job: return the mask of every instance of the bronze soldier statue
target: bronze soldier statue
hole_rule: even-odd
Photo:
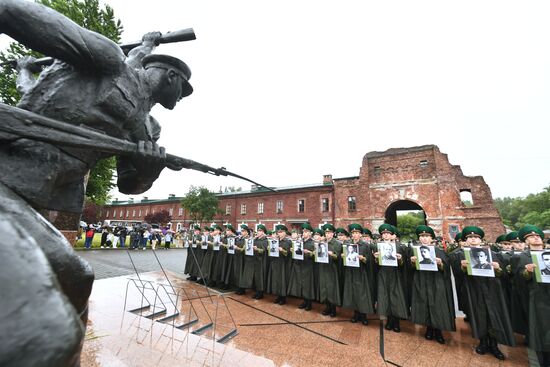
[[[87,305],[94,277],[90,265],[74,253],[69,242],[36,211],[45,209],[79,213],[82,209],[87,174],[97,161],[110,155],[100,151],[60,146],[0,131],[0,233],[11,238],[2,247],[0,258],[0,279],[2,283],[2,296],[0,300],[0,366],[77,366],[79,362],[87,315]],[[141,45],[126,56],[119,46],[107,38],[78,26],[69,19],[50,9],[34,2],[17,0],[0,0],[0,31],[29,47],[55,59],[54,63],[41,72],[38,79],[34,78],[33,59],[23,59],[18,64],[18,89],[23,95],[18,107],[71,125],[88,127],[110,136],[135,143],[139,148],[135,155],[117,156],[118,187],[122,193],[139,194],[149,188],[166,165],[164,149],[156,144],[160,131],[159,123],[148,113],[157,102],[172,110],[178,101],[193,92],[188,80],[192,74],[186,64],[172,56],[151,54],[161,35],[157,32],[145,34]]]

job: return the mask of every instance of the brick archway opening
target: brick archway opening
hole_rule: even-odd
[[[397,221],[398,216],[410,213],[423,213],[423,219],[425,225],[426,223],[426,215],[424,209],[418,204],[412,201],[408,200],[399,200],[389,205],[385,213],[385,222],[393,225],[397,226]]]

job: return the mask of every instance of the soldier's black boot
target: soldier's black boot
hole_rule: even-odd
[[[284,296],[282,296],[279,301],[278,303],[279,305],[283,305],[286,304],[286,297]]]
[[[244,295],[245,293],[245,289],[243,288],[238,288],[237,292],[235,293],[238,295]]]
[[[303,309],[306,308],[307,304],[307,300],[303,299],[305,300],[298,306],[299,309]]]
[[[434,329],[435,340],[440,344],[445,344],[445,339],[443,338],[442,333],[440,329]]]
[[[356,323],[359,319],[360,315],[359,311],[354,311],[354,314],[350,321],[353,323]]]
[[[427,326],[425,334],[425,339],[430,340],[432,340],[434,336],[434,331],[432,327],[431,326]]]
[[[259,291],[258,290],[256,299],[261,300],[259,299],[263,299],[264,295],[263,296],[263,291]]]
[[[487,341],[486,337],[482,337],[480,340],[479,345],[475,348],[475,352],[478,354],[482,355],[486,354],[486,353],[488,349]]]
[[[330,303],[327,303],[325,309],[321,312],[323,313],[321,314],[325,316],[330,314],[332,308]]]
[[[393,328],[393,318],[392,316],[388,316],[387,319],[385,327],[386,330],[392,330]]]
[[[491,337],[488,337],[489,341],[489,350],[494,357],[500,360],[505,360],[505,357],[503,353],[499,350],[498,345],[498,344],[495,338]]]
[[[393,330],[394,332],[399,333],[401,331],[400,326],[400,319],[396,317],[394,317],[393,326]]]
[[[307,303],[305,309],[307,311],[313,310],[312,309],[312,302],[311,300],[307,300],[306,303]]]
[[[337,315],[336,310],[336,305],[332,305],[330,313],[330,317],[335,317]]]
[[[366,314],[364,313],[360,313],[360,317],[363,325],[368,325],[368,319]]]
[[[277,303],[276,304],[280,302],[281,296],[277,296],[273,303]]]

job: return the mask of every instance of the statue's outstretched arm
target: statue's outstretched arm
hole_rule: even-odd
[[[6,34],[30,48],[44,54],[64,61],[79,69],[87,69],[102,73],[112,73],[118,71],[125,58],[123,53],[119,46],[104,36],[81,27],[68,18],[45,6],[30,1],[12,0],[0,0],[0,32]]]
[[[163,35],[159,32],[150,32],[143,36],[141,45],[134,48],[128,53],[128,57],[125,62],[131,67],[135,69],[142,68],[141,60],[147,55],[152,53],[155,47],[159,44],[159,40]]]

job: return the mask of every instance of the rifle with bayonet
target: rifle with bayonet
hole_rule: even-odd
[[[116,138],[84,126],[76,126],[37,114],[26,110],[0,103],[0,140],[11,140],[19,138],[27,138],[62,146],[93,150],[117,155],[134,156],[139,154],[138,144],[130,141]],[[225,167],[216,168],[188,159],[166,153],[165,163],[166,167],[173,170],[191,169],[218,176],[232,176],[249,182],[275,192],[273,189],[234,173],[227,171]]]

